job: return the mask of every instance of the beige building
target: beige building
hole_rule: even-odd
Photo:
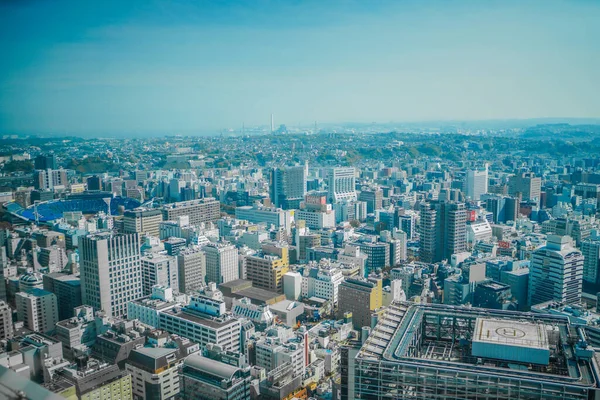
[[[163,215],[160,209],[138,209],[130,211],[125,211],[123,218],[123,233],[130,233],[147,234],[155,237],[159,237],[159,225],[163,220]]]
[[[370,278],[366,279],[358,278],[350,278],[339,285],[338,292],[338,314],[342,317],[347,312],[352,312],[353,324],[355,329],[360,329],[365,326],[371,327],[371,313],[382,306],[382,280],[379,278]]]
[[[247,279],[252,281],[253,286],[279,293],[283,293],[283,275],[287,273],[289,269],[289,250],[287,246],[281,246],[270,244],[265,244],[262,248],[262,252],[256,255],[252,255],[246,256],[246,273]]]
[[[189,216],[189,225],[197,225],[203,222],[213,222],[220,218],[220,202],[214,198],[204,198],[195,200],[179,202],[164,205],[162,209],[163,216],[163,220],[167,221],[171,220],[175,220],[180,216]]]
[[[524,173],[520,175],[510,176],[508,184],[508,195],[515,196],[520,193],[522,200],[539,200],[541,191],[541,178],[536,176],[532,173]]]

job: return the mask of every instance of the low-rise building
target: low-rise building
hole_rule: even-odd
[[[181,378],[180,385],[182,398],[193,400],[215,399],[224,400],[228,400],[249,399],[251,378],[249,368],[241,368],[227,364],[198,355],[191,355],[184,360],[181,372]]]

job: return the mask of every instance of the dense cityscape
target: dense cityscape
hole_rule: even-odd
[[[600,400],[600,9],[599,0],[399,0],[146,0],[124,1],[24,0],[0,2],[0,382],[0,400]]]
[[[55,137],[2,138],[2,201],[0,317],[2,351],[0,364],[13,372],[15,382],[24,377],[37,385],[26,389],[31,399],[53,393],[67,398],[314,399],[427,398],[593,398],[597,394],[599,369],[596,348],[600,343],[600,236],[597,216],[600,191],[598,125],[540,124],[524,128],[482,129],[444,127],[414,132],[377,132],[381,127],[324,129],[261,128],[268,132],[231,132],[210,137],[173,137],[140,139]]]

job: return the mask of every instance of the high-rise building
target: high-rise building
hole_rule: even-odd
[[[13,334],[12,310],[8,304],[4,301],[0,301],[0,340],[3,340],[12,338]],[[0,282],[1,285],[4,282]]]
[[[187,248],[182,250],[177,254],[178,270],[179,292],[184,293],[190,293],[202,289],[206,283],[206,256],[205,252],[199,249],[191,248]]]
[[[144,234],[150,235],[154,237],[159,237],[159,225],[163,220],[163,215],[160,209],[145,209],[141,208],[136,210],[126,211],[123,215],[123,233],[137,233],[141,235]]]
[[[210,197],[206,197],[206,198],[163,205],[162,210],[163,216],[163,220],[167,221],[171,220],[175,220],[180,216],[189,216],[189,225],[197,225],[203,222],[213,222],[220,218],[220,202],[214,198]]]
[[[407,234],[401,230],[395,228],[391,231],[382,231],[380,235],[380,241],[384,242],[389,244],[389,266],[396,266],[407,260]]]
[[[153,254],[151,253],[142,257],[141,256],[142,278],[142,289],[144,297],[152,294],[152,287],[156,285],[167,287],[177,290],[179,289],[178,276],[177,259],[173,256],[158,254]]]
[[[140,246],[138,234],[116,234],[112,232],[102,232],[95,234],[89,235],[80,239],[80,273],[83,303],[92,306],[96,310],[104,310],[108,316],[123,316],[127,311],[127,302],[143,297],[142,286],[142,277],[140,257]]]
[[[481,171],[475,170],[467,170],[466,191],[466,196],[473,200],[480,200],[480,196],[488,192],[488,166],[486,163],[485,169]]]
[[[210,243],[202,248],[205,254],[206,260],[205,268],[206,274],[206,283],[211,282],[218,284],[225,283],[234,280],[239,279],[238,254],[236,247],[234,245],[225,243]]]
[[[420,209],[421,216],[420,229],[420,244],[419,255],[421,261],[433,263],[448,259],[454,254],[466,251],[467,247],[467,229],[466,225],[467,215],[464,203],[449,202],[443,201],[432,201],[422,203]]]
[[[519,214],[520,204],[519,199],[514,197],[505,197],[505,217],[504,222],[515,221],[517,220]]]
[[[57,300],[54,294],[44,290],[35,288],[27,292],[18,292],[15,296],[16,308],[19,321],[23,321],[26,328],[36,332],[47,333],[53,331],[58,320],[58,313]]]
[[[349,200],[347,201],[357,200],[357,196],[355,188],[355,177],[356,171],[354,167],[335,167],[328,170],[328,201],[331,203],[336,203],[342,200]]]
[[[272,168],[270,175],[270,197],[273,204],[277,207],[285,209],[295,209],[299,208],[300,203],[304,198],[307,191],[307,181],[306,170],[304,166],[295,166],[293,167]]]
[[[338,318],[343,318],[346,312],[351,312],[353,324],[355,329],[359,330],[363,327],[371,327],[371,315],[372,311],[382,306],[382,280],[379,278],[349,278],[340,284],[338,290]]]
[[[577,304],[581,301],[583,274],[584,258],[581,252],[573,247],[572,240],[569,236],[548,235],[546,246],[541,247],[533,252],[530,267],[530,279],[528,301],[530,306],[549,301],[556,301],[565,304]]]
[[[34,169],[37,170],[46,170],[50,169],[53,170],[57,169],[57,165],[56,158],[54,154],[48,154],[46,155],[40,155],[35,158],[34,163]]]
[[[508,191],[511,196],[521,195],[522,200],[539,200],[541,191],[541,177],[535,177],[535,173],[523,173],[517,175],[511,176],[508,183],[509,187]]]

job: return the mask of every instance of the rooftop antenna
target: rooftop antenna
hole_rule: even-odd
[[[275,114],[271,113],[271,133],[275,132],[274,131],[274,115]]]

